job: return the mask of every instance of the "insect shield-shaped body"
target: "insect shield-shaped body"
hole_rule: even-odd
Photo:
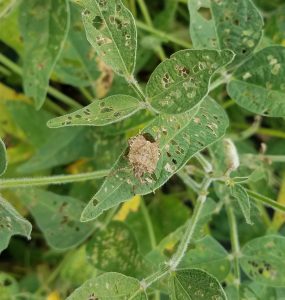
[[[146,173],[153,174],[157,166],[160,154],[159,147],[158,143],[153,139],[151,135],[147,134],[138,135],[128,140],[129,146],[128,159],[133,169],[135,177],[141,181],[141,183],[144,183],[143,177]]]

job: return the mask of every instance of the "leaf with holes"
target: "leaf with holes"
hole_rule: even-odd
[[[261,50],[254,55],[234,72],[232,80],[229,83],[227,89],[230,96],[241,106],[254,113],[272,117],[285,117],[285,83],[284,79],[285,75],[285,47],[279,46],[272,46]]]
[[[285,238],[281,236],[273,235],[270,235],[258,238],[249,241],[242,249],[242,255],[240,259],[241,266],[243,270],[250,278],[258,283],[269,286],[280,287],[285,286]]]
[[[200,269],[181,269],[173,273],[170,279],[171,299],[176,300],[193,300],[191,299],[200,300],[226,300],[227,298],[223,289],[217,279],[206,272]]]
[[[4,300],[8,300],[17,298],[17,294],[19,294],[19,286],[15,278],[13,277],[8,273],[0,272],[0,291],[1,299]]]
[[[131,13],[123,4],[121,0],[112,1],[104,0],[82,0],[78,3],[85,8],[82,15],[88,41],[95,49],[98,54],[106,64],[112,67],[116,73],[129,78],[134,72],[136,58],[137,38],[137,33],[134,19]]]
[[[69,4],[67,0],[64,1],[65,5],[62,5],[62,0],[48,0],[44,1],[38,0],[23,1],[20,8],[20,26],[24,42],[25,51],[23,61],[24,61],[23,76],[25,94],[34,100],[36,108],[40,109],[45,100],[49,83],[49,79],[52,71],[61,53],[69,28]]]
[[[231,62],[234,56],[232,52],[228,50],[219,51],[213,50],[181,50],[172,55],[170,58],[162,62],[153,72],[147,84],[146,88],[148,100],[153,108],[154,108],[158,111],[171,114],[175,114],[187,111],[192,108],[205,98],[208,93],[210,81],[213,74],[223,66]]]
[[[30,236],[32,229],[32,225],[17,212],[12,205],[0,196],[0,253],[7,248],[11,237],[14,235],[20,235],[24,236],[29,239],[31,238]]]
[[[58,195],[51,192],[39,189],[28,189],[22,190],[18,189],[16,193],[22,203],[29,209],[37,224],[42,231],[48,244],[53,248],[63,250],[71,248],[76,246],[83,242],[94,230],[93,224],[82,224],[79,220],[80,212],[83,206],[83,203],[71,197]]]
[[[96,218],[106,210],[119,204],[131,198],[135,194],[147,194],[157,189],[162,185],[185,165],[191,157],[222,137],[225,133],[228,126],[228,119],[224,110],[213,100],[207,97],[200,106],[186,113],[177,115],[161,115],[154,119],[143,131],[139,138],[129,140],[130,147],[126,147],[121,156],[111,171],[101,188],[85,208],[81,217],[81,221],[88,221]],[[132,144],[136,141],[136,145]]]
[[[231,196],[235,199],[236,199],[238,203],[246,221],[249,224],[253,224],[251,220],[250,214],[250,206],[251,208],[249,197],[245,189],[240,184],[236,184],[230,188]]]
[[[224,280],[229,273],[231,268],[231,264],[229,258],[229,254],[219,242],[210,236],[206,236],[205,238],[199,240],[193,244],[192,248],[187,251],[180,264],[178,268],[200,268],[205,270],[215,277],[219,280]]]
[[[119,272],[128,276],[137,276],[146,273],[147,270],[150,271],[145,260],[138,250],[137,242],[132,232],[128,226],[121,222],[117,222],[113,221],[106,228],[99,231],[87,244],[86,248],[87,256],[91,264],[97,269],[107,272]]]
[[[90,299],[111,300],[109,299],[116,300],[130,299],[135,300],[148,300],[146,295],[141,288],[140,283],[137,279],[123,275],[124,274],[117,273],[111,272],[113,273],[106,273],[104,274],[89,280],[73,292],[66,300]]]
[[[202,0],[198,1],[192,0],[188,0],[188,2],[190,13],[190,32],[194,47],[199,48],[226,49],[232,50],[236,53],[235,62],[239,62],[252,53],[258,44],[262,36],[263,18],[251,0]]]
[[[47,125],[51,128],[54,128],[66,126],[84,125],[95,126],[102,126],[110,124],[115,123],[128,117],[132,115],[142,108],[139,101],[135,98],[130,96],[124,95],[115,95],[106,98],[102,100],[95,100],[89,105],[72,113],[50,120]]]
[[[6,170],[7,166],[7,161],[6,148],[4,143],[0,137],[0,176],[4,174]]]

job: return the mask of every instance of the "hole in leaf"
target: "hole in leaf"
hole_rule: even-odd
[[[207,20],[211,20],[212,18],[212,16],[210,8],[204,7],[200,7],[198,10],[198,12],[203,18]]]
[[[103,19],[99,16],[97,16],[93,19],[92,23],[94,27],[98,30],[102,27],[104,23]]]

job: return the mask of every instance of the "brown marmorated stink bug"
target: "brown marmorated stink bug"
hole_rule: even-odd
[[[153,174],[157,166],[160,154],[159,147],[158,143],[148,134],[140,134],[128,140],[129,146],[129,151],[127,156],[130,164],[132,166],[135,177],[142,182],[145,182],[142,178],[145,173]]]

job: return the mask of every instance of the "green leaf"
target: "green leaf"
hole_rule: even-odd
[[[254,113],[272,117],[285,117],[285,85],[284,81],[285,71],[285,47],[279,46],[273,46],[271,47],[265,48],[258,52],[236,70],[233,75],[233,79],[229,82],[227,90],[230,96],[242,107]]]
[[[93,140],[88,137],[89,132],[84,128],[77,127],[79,128],[61,128],[53,131],[53,132],[47,139],[45,143],[38,148],[34,156],[28,161],[19,167],[18,170],[19,172],[28,173],[51,168],[55,166],[63,165],[71,162],[83,157],[91,156],[93,152]]]
[[[15,295],[19,293],[19,287],[17,281],[10,275],[8,273],[0,272],[0,290],[1,300],[10,300],[18,297]]]
[[[202,269],[207,270],[207,272],[214,276],[219,280],[224,280],[230,271],[231,266],[228,253],[220,243],[216,240],[210,236],[206,236],[206,237],[194,243],[193,248],[189,249],[186,253],[178,268],[198,268]]]
[[[147,84],[146,90],[149,103],[158,111],[171,114],[175,114],[187,111],[192,108],[207,96],[209,89],[209,85],[212,75],[223,66],[231,62],[234,56],[232,52],[228,50],[218,51],[217,50],[182,50],[175,53],[168,59],[162,62],[153,72]]]
[[[228,126],[228,119],[224,111],[216,102],[208,97],[200,106],[186,113],[177,115],[160,115],[149,124],[142,132],[148,139],[156,141],[160,155],[154,172],[151,174],[145,172],[141,178],[135,177],[132,166],[126,156],[128,147],[124,150],[121,156],[114,166],[101,188],[85,208],[81,217],[81,221],[88,221],[96,218],[106,210],[119,204],[131,198],[134,194],[138,194],[142,195],[150,193],[160,187],[186,164],[191,157],[211,144],[223,136]]]
[[[262,36],[263,18],[251,0],[220,0],[216,1],[206,0],[202,0],[198,1],[194,0],[188,0],[188,2],[190,13],[190,32],[192,41],[195,48],[229,49],[234,51],[236,53],[235,62],[239,62],[252,53],[258,44]]]
[[[146,295],[141,288],[140,283],[136,278],[128,277],[122,274],[111,272],[113,273],[106,273],[104,274],[89,280],[80,287],[73,292],[66,300],[92,299],[109,300],[123,300],[127,299],[138,300],[148,300]]]
[[[53,73],[55,80],[78,87],[94,86],[94,82],[100,75],[97,64],[96,59],[95,51],[88,41],[87,41],[84,27],[81,16],[81,10],[78,6],[71,3],[70,9],[71,15],[71,20],[70,29],[64,48],[56,65]]]
[[[202,270],[198,269],[184,269],[174,272],[170,281],[171,287],[171,299],[174,300],[226,300],[227,298],[223,289],[217,279],[206,272]]]
[[[7,168],[7,161],[6,148],[4,143],[0,137],[0,176],[4,174]]]
[[[241,266],[243,270],[250,278],[258,283],[270,286],[276,287],[280,287],[285,286],[285,238],[281,236],[273,235],[265,236],[251,240],[242,248],[242,255],[240,259]]]
[[[131,13],[123,4],[121,0],[113,1],[87,0],[81,0],[80,3],[85,9],[82,15],[87,37],[88,40],[105,63],[113,68],[115,72],[126,77],[130,77],[134,71],[136,58],[137,38],[137,33],[134,19]]]
[[[76,246],[83,242],[94,230],[93,224],[84,224],[79,222],[80,212],[83,206],[83,203],[69,196],[63,196],[47,191],[39,189],[28,189],[22,190],[18,189],[16,193],[22,203],[26,205],[34,218],[38,226],[43,233],[48,244],[53,248],[63,250],[71,248]]]
[[[132,232],[128,226],[121,222],[116,222],[112,222],[104,229],[95,234],[93,238],[88,242],[86,248],[87,256],[91,264],[97,269],[107,272],[119,272],[128,276],[136,276],[140,274],[146,273],[148,268],[143,257],[139,252],[137,242]]]
[[[19,3],[19,1],[17,0],[1,0],[0,3],[0,19],[4,17],[7,17],[15,8]]]
[[[243,186],[239,184],[235,184],[235,185],[231,187],[230,192],[231,192],[231,196],[238,201],[238,203],[246,221],[248,224],[252,224],[251,218],[250,215],[251,215],[250,210],[251,205],[250,202],[249,197],[246,191],[243,187]]]
[[[114,123],[124,119],[132,115],[142,108],[139,101],[133,97],[125,95],[114,95],[106,98],[102,100],[94,100],[94,102],[87,106],[74,112],[51,120],[47,123],[48,127],[52,128],[56,128],[66,126],[84,125],[95,126],[102,126]]]
[[[38,0],[23,1],[20,8],[20,25],[24,42],[25,50],[24,59],[23,77],[25,94],[34,100],[36,108],[40,109],[45,100],[49,83],[49,79],[52,71],[59,57],[68,33],[70,12],[69,11],[69,2],[65,0],[63,5],[61,0],[48,0],[44,1]]]
[[[28,239],[32,238],[30,236],[32,229],[32,225],[17,212],[12,205],[0,196],[0,255],[3,250],[7,248],[11,237],[14,235],[21,235],[27,237]]]

